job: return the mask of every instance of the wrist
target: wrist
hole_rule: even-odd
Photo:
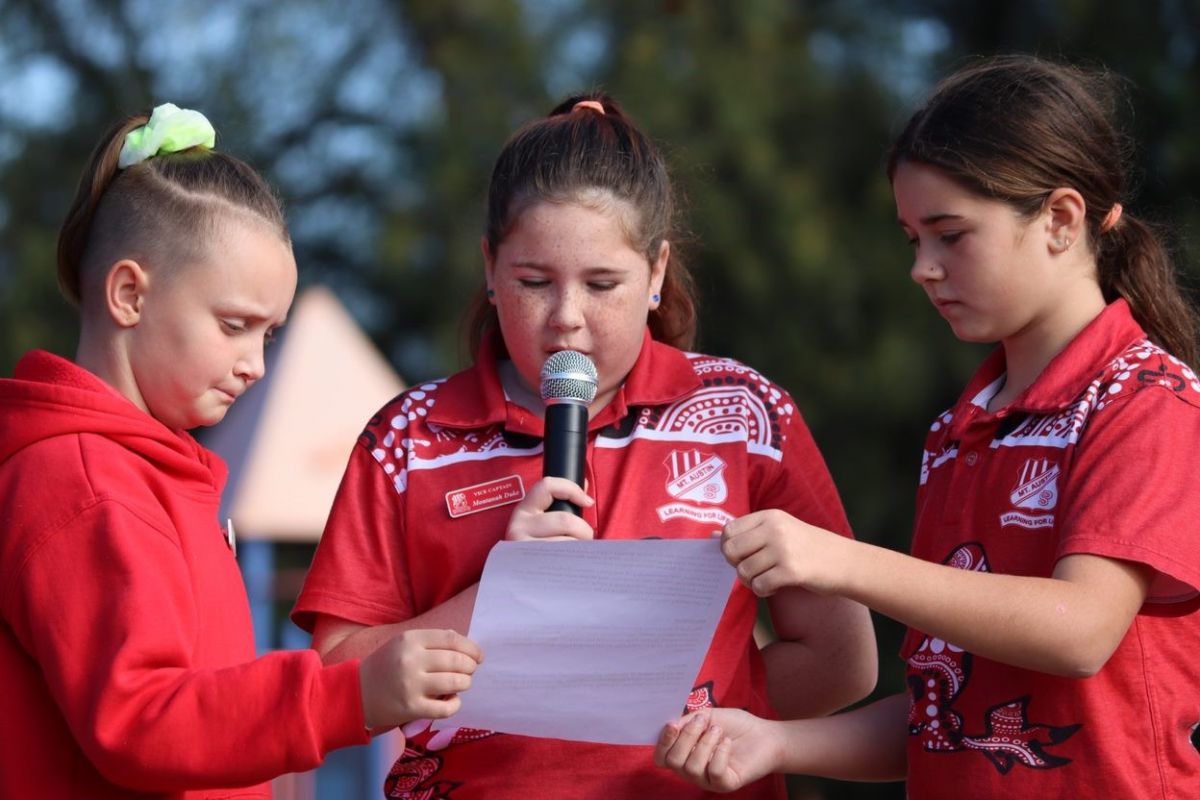
[[[794,733],[791,729],[795,720],[767,720],[768,730],[767,740],[770,744],[768,754],[768,774],[782,773],[791,771],[790,761],[795,759],[788,757],[794,755],[795,751],[791,737]]]

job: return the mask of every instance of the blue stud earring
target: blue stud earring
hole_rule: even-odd
[[[656,293],[652,295],[652,301],[656,303],[660,302],[661,299],[659,294]]]
[[[495,292],[493,289],[489,288],[486,290],[486,294],[489,299],[491,299],[495,297]]]

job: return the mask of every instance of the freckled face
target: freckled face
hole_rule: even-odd
[[[1038,220],[1027,221],[1007,204],[975,195],[933,166],[903,161],[896,170],[892,183],[899,221],[915,250],[911,278],[922,287],[957,336],[964,341],[1000,342],[1025,330],[1054,314],[1068,291],[1067,274],[1047,257],[1047,245]]]
[[[297,270],[290,246],[263,225],[234,220],[225,224],[209,247],[207,257],[199,263],[180,265],[173,274],[151,277],[140,320],[130,333],[129,360],[132,383],[123,393],[171,429],[186,429],[218,423],[239,395],[265,374],[263,349],[276,328],[283,323],[297,287]]]
[[[657,308],[670,247],[665,241],[653,263],[631,246],[621,221],[634,211],[626,203],[612,199],[603,205],[542,202],[526,208],[493,254],[484,244],[485,268],[504,341],[521,380],[537,396],[542,363],[553,353],[568,349],[584,352],[596,365],[599,376],[597,397],[591,408],[593,414],[609,403],[637,360],[650,310]]]

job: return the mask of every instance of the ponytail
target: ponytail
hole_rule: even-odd
[[[138,114],[112,124],[91,154],[58,236],[57,247],[57,277],[61,292],[72,304],[79,306],[81,299],[81,271],[95,215],[101,200],[118,174],[118,160],[126,135],[149,120],[149,114]]]
[[[1197,341],[1200,330],[1200,316],[1184,296],[1178,284],[1172,262],[1158,235],[1148,224],[1125,213],[1111,230],[1097,235],[1099,282],[1106,301],[1111,302],[1119,297],[1124,298],[1129,305],[1134,317],[1146,331],[1150,339],[1184,362],[1194,367],[1200,364],[1200,346]]]

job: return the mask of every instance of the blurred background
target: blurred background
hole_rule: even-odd
[[[459,313],[482,277],[479,250],[484,192],[493,159],[510,131],[572,93],[598,87],[611,93],[664,148],[685,199],[683,247],[703,297],[700,350],[746,360],[793,392],[829,464],[859,538],[905,550],[924,430],[934,415],[952,402],[985,350],[957,343],[908,277],[910,252],[898,227],[882,163],[888,141],[932,82],[970,56],[1019,51],[1109,67],[1130,79],[1124,123],[1137,142],[1138,191],[1128,208],[1168,229],[1189,288],[1200,283],[1196,237],[1200,229],[1200,2],[1161,0],[1114,4],[1093,0],[740,0],[736,3],[665,0],[320,1],[0,0],[0,372],[8,375],[20,354],[34,346],[73,356],[77,322],[54,286],[55,236],[87,154],[111,119],[167,100],[206,112],[218,129],[218,146],[255,164],[279,188],[288,209],[304,293],[314,291],[347,339],[324,337],[363,357],[377,377],[366,386],[328,378],[339,351],[318,357],[287,333],[278,352],[307,365],[317,378],[271,394],[270,403],[284,409],[304,393],[341,426],[315,459],[336,479],[361,422],[400,385],[447,374],[465,365]],[[285,620],[323,520],[319,508],[314,521],[238,524],[262,648],[308,644]],[[280,797],[377,798],[387,743],[334,756],[318,773],[279,781]],[[240,421],[213,442],[236,466],[229,503],[265,507],[238,487],[238,469],[272,472],[248,453],[251,443],[275,451],[256,431],[270,383]],[[901,798],[903,785],[861,785],[794,778],[794,798]],[[898,626],[876,617],[883,665],[877,697],[903,689]],[[341,388],[354,411],[324,403]],[[289,435],[304,441],[314,416]]]

